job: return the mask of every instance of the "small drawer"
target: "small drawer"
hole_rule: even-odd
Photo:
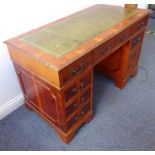
[[[80,103],[83,104],[88,101],[91,97],[91,88],[88,89],[83,93],[84,94],[80,96]]]
[[[148,16],[146,16],[144,17],[138,21],[132,26],[131,31],[132,29],[132,33],[134,36],[135,32],[136,32],[141,30],[145,28],[147,24],[148,18]]]
[[[66,109],[66,117],[67,117],[75,111],[80,107],[80,105],[78,101],[79,100],[76,100],[72,102]]]
[[[80,116],[78,112],[73,118],[68,121],[68,126],[69,128],[73,126],[79,119],[80,121]]]
[[[89,70],[82,75],[76,78],[73,82],[68,85],[69,86],[64,87],[63,91],[64,101],[65,103],[69,101],[71,99],[76,95],[82,91],[83,91],[84,88],[91,84],[92,80],[92,69]]]
[[[80,84],[80,89],[83,89],[90,84],[91,84],[91,72],[88,73],[90,74],[88,74],[82,78],[81,77]]]
[[[141,46],[137,46],[136,48],[129,53],[129,64],[137,64],[139,57],[141,49]]]
[[[72,85],[64,91],[64,98],[65,102],[69,101],[71,98],[77,94],[79,90],[78,91],[78,87],[76,83]]]
[[[68,121],[68,126],[69,128],[73,126],[75,124],[77,124],[75,123],[82,119],[85,115],[86,113],[87,115],[87,113],[90,109],[90,102],[89,102],[85,105],[84,105],[80,111],[76,113],[74,117]]]
[[[91,65],[91,56],[90,54],[86,54],[88,55],[84,56],[80,59],[76,61],[67,67],[63,69],[60,73],[61,76],[59,77],[62,77],[61,81],[61,85],[63,85],[70,81],[72,78],[80,74],[81,73]]]
[[[97,63],[97,62],[101,60],[112,52],[113,47],[112,40],[111,39],[107,41],[95,49],[93,55],[93,62]]]
[[[135,48],[136,46],[141,44],[143,39],[144,33],[143,31],[142,33],[141,33],[135,37],[131,40],[131,49]]]
[[[140,53],[140,48],[141,50],[140,46],[137,48],[129,54],[129,55],[128,65],[127,74],[129,74],[134,71],[137,65],[138,65],[138,61]]]
[[[87,104],[83,106],[81,111],[80,114],[81,119],[90,109],[90,102],[87,103]]]

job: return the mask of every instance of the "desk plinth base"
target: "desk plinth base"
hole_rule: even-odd
[[[61,130],[47,117],[33,106],[33,105],[27,102],[25,102],[25,106],[28,110],[36,112],[40,117],[41,115],[41,119],[42,118],[54,128],[57,133],[63,141],[63,142],[67,144],[71,142],[71,141],[74,137],[76,133],[77,133],[79,128],[85,123],[88,123],[93,119],[94,115],[93,111],[89,111],[84,118],[83,118],[77,123],[69,129],[66,133]]]

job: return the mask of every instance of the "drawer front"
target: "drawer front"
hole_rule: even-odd
[[[143,40],[144,32],[141,33],[132,39],[131,44],[131,49],[132,49],[141,44]]]
[[[130,27],[126,29],[117,35],[115,36],[111,39],[103,44],[99,47],[94,50],[94,61],[95,63],[99,61],[100,60],[101,60],[112,52],[119,46],[123,44],[125,42],[130,38],[132,34],[131,31],[131,27]]]
[[[132,34],[131,29],[131,27],[128,28],[124,30],[113,38],[114,48],[115,48],[120,45],[127,41],[128,41]]]
[[[83,93],[84,94],[80,96],[80,102],[82,105],[90,99],[91,99],[91,88],[88,89]]]
[[[69,101],[71,98],[77,94],[79,90],[77,84],[76,83],[72,85],[70,87],[64,91],[64,98],[65,102]]]
[[[92,69],[91,69],[87,72],[86,72],[82,75],[74,80],[74,82],[67,86],[63,89],[64,102],[66,103],[67,102],[79,93],[82,93],[80,92],[84,90],[82,89],[84,89],[89,85],[92,83]]]
[[[73,126],[75,124],[85,116],[86,113],[87,115],[87,113],[90,109],[90,102],[89,102],[84,106],[83,106],[81,110],[78,112],[76,114],[72,119],[71,118],[69,122],[68,120],[68,126],[69,128]]]
[[[69,128],[73,126],[80,118],[79,116],[80,116],[78,112],[72,119],[68,121],[68,126]]]
[[[92,55],[88,54],[87,55],[78,60],[67,67],[60,72],[62,78],[61,81],[61,85],[63,85],[70,81],[70,80],[81,73],[86,69],[89,67],[90,67],[91,63],[91,56]]]
[[[80,84],[80,89],[83,89],[90,84],[91,84],[91,80],[92,76],[91,78],[91,73],[90,71],[87,75],[82,78],[81,77]]]
[[[93,57],[93,62],[97,63],[97,62],[101,60],[112,52],[113,46],[111,38],[110,40],[109,40],[98,47],[94,50]]]
[[[148,16],[146,16],[144,17],[138,21],[133,25],[131,29],[132,29],[132,35],[136,34],[134,33],[137,32],[145,28],[147,24],[148,18]]]
[[[79,100],[76,100],[72,102],[66,109],[66,117],[67,117],[75,111],[80,107],[80,105],[78,101]]]
[[[138,64],[138,61],[141,49],[141,46],[139,46],[129,54],[128,67],[127,72],[128,74],[134,71],[134,70]]]

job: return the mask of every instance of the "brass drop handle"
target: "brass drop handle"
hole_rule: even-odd
[[[77,88],[74,87],[71,91],[74,93],[78,92],[77,91]]]
[[[84,103],[85,102],[85,98],[83,97],[81,97],[81,102]]]
[[[100,52],[103,54],[107,53],[111,51],[111,46],[106,47],[103,51]]]
[[[141,38],[139,37],[135,39],[134,42],[134,46],[136,46],[141,40]]]
[[[80,83],[80,88],[84,88],[84,86],[85,86],[83,82]]]
[[[73,75],[76,75],[77,74],[77,70],[74,69],[71,71]]]
[[[84,66],[85,65],[81,64],[80,63],[79,70],[73,69],[72,71],[71,69],[72,75],[76,76],[74,75],[76,75],[80,72],[82,72],[84,68]]]
[[[80,114],[81,116],[84,115],[85,112],[83,111],[82,110]]]
[[[128,36],[126,33],[125,35],[124,35],[119,39],[122,41],[126,40]]]
[[[84,67],[84,65],[82,64],[80,64],[79,71],[83,71]]]
[[[74,108],[77,108],[78,106],[77,102],[76,101],[73,105]]]
[[[141,27],[144,27],[145,25],[145,23],[143,21],[141,24]]]
[[[138,43],[142,40],[141,39],[139,36],[137,39],[137,43]]]
[[[74,117],[75,120],[79,120],[79,117],[77,116]]]

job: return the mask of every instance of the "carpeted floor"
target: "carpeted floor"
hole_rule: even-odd
[[[65,145],[60,139],[52,128],[39,117],[34,113],[27,110],[22,106],[4,119],[0,121],[0,150],[155,150],[155,35],[146,34],[143,48],[139,65],[139,72],[136,78],[131,78],[127,86],[122,90],[116,88],[112,81],[109,80],[103,76],[98,74],[94,74],[94,100],[93,102],[94,106],[95,116],[93,120],[88,124],[82,126],[73,140],[69,145]],[[151,21],[154,25],[155,21]]]

